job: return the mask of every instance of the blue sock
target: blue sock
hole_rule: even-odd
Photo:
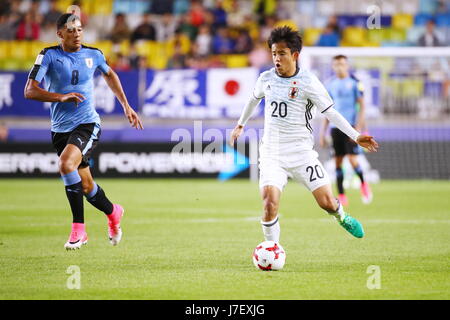
[[[94,182],[94,187],[90,193],[85,195],[86,197],[88,202],[98,209],[103,212],[107,215],[111,214],[113,211],[113,205],[106,196],[104,190],[98,185]]]
[[[358,166],[354,168],[355,173],[358,175],[361,181],[361,183],[364,183],[364,179],[362,170],[360,166],[358,164]]]
[[[343,185],[344,175],[342,168],[338,167],[340,168],[336,168],[336,174],[337,186],[339,194],[344,194],[344,189]]]

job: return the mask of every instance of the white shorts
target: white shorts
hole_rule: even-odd
[[[314,151],[301,154],[295,154],[290,157],[288,155],[286,161],[280,161],[274,158],[268,157],[260,157],[259,161],[260,177],[259,184],[260,188],[270,185],[276,186],[281,192],[289,179],[290,178],[306,186],[311,192],[324,185],[330,184],[329,176],[321,163],[317,157],[317,153]],[[295,159],[298,159],[297,165]]]

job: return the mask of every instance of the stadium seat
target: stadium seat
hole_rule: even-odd
[[[348,27],[344,29],[343,34],[343,43],[344,43],[348,46],[363,46],[366,41],[366,33],[365,29],[356,27]]]
[[[136,50],[139,55],[143,56],[147,56],[149,59],[150,61],[153,57],[153,55],[156,55],[156,42],[152,41],[149,41],[141,40],[136,42]]]
[[[0,41],[0,61],[4,59],[8,59],[10,56],[10,51],[11,41]]]
[[[93,10],[92,14],[103,15],[108,15],[112,14],[113,2],[113,0],[104,0],[100,1],[92,1],[93,5]]]
[[[253,0],[253,6],[254,8],[258,7],[261,2],[264,2],[264,14],[267,15],[274,15],[277,8],[277,1],[275,0]]]
[[[407,38],[407,36],[406,29],[396,28],[390,28],[386,29],[387,40],[391,41],[400,42],[404,42]]]
[[[315,44],[319,38],[322,31],[322,29],[316,28],[305,28],[304,31],[303,37],[304,45],[309,46],[315,45]]]
[[[384,28],[380,28],[382,29],[371,29],[367,30],[367,40],[373,43],[380,43],[388,38],[386,34],[386,29]]]
[[[395,14],[392,18],[392,27],[395,28],[401,28],[405,29],[411,27],[413,24],[413,16],[409,14],[405,14],[401,13],[399,14]]]
[[[190,50],[191,46],[191,42],[188,36],[184,34],[182,34],[179,39],[180,39],[181,43],[181,50],[183,54],[188,54]],[[166,54],[171,57],[174,53],[175,40],[174,36],[171,40],[167,41],[167,45],[165,51],[166,49]]]
[[[72,5],[73,1],[71,0],[57,0],[57,9],[62,12],[65,13],[70,6]]]
[[[21,65],[23,65],[23,61],[18,59],[13,59],[10,58],[6,59],[2,59],[1,62],[1,66],[2,70],[9,70],[13,71],[22,69],[21,68]]]
[[[426,24],[427,22],[428,21],[434,17],[430,14],[422,13],[421,14],[417,14],[414,18],[414,25],[418,26],[422,26]]]
[[[81,10],[86,14],[90,16],[91,15],[94,13],[93,9],[95,1],[86,0],[82,0]]]
[[[37,56],[44,48],[57,45],[57,43],[49,43],[38,41],[32,41],[31,43],[30,56],[31,54],[30,58],[36,58]]]
[[[32,58],[33,54],[32,55],[31,41],[24,41],[16,40],[11,42],[10,52],[11,56],[17,59],[27,59]]]
[[[449,28],[450,26],[450,13],[445,13],[447,14],[437,14],[436,17],[435,22],[436,20],[436,26],[439,27],[445,27]]]
[[[92,46],[101,50],[105,56],[106,57],[107,57],[111,56],[113,47],[112,44],[112,42],[108,40],[103,40],[105,41],[99,41],[92,44]]]
[[[246,67],[249,65],[248,56],[243,54],[232,54],[230,55],[226,55],[225,63],[228,68],[241,68]]]

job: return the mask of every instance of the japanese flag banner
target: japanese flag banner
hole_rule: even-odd
[[[259,75],[259,70],[255,68],[235,68],[231,69],[211,69],[207,71],[207,97],[206,101],[209,108],[218,108],[223,109],[223,116],[235,118],[240,116],[240,114],[246,102],[252,94],[257,79]]]

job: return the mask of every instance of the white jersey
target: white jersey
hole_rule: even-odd
[[[314,138],[312,134],[312,127],[311,122],[315,115],[317,110],[323,112],[332,107],[333,101],[324,86],[312,72],[305,70],[299,69],[293,77],[282,77],[277,74],[274,67],[266,72],[261,73],[258,79],[253,93],[256,99],[265,98],[265,108],[264,135],[262,139],[262,143],[266,152],[274,152],[284,154],[286,150],[289,153],[301,151],[312,151],[314,144]]]

